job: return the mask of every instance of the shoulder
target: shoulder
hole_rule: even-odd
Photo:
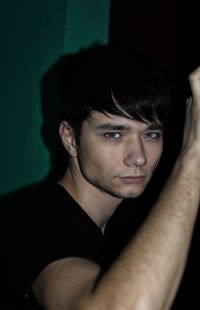
[[[17,192],[9,195],[3,199],[2,199],[0,211],[0,219],[4,219],[10,216],[14,217],[14,214],[18,218],[26,216],[33,216],[33,214],[41,213],[40,215],[48,209],[49,212],[56,204],[57,207],[64,204],[67,205],[66,201],[69,200],[69,196],[66,191],[62,190],[58,184],[54,183],[46,183],[44,184],[37,184],[30,188],[20,190]]]
[[[63,188],[54,184],[48,184],[32,190],[9,201],[0,211],[0,218],[1,266],[5,271],[5,276],[10,286],[20,294],[20,290],[27,291],[27,289],[45,267],[58,260],[73,257],[82,257],[87,259],[96,261],[103,240],[102,235],[89,218]]]

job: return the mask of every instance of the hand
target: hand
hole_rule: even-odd
[[[186,112],[185,125],[184,130],[183,149],[189,150],[194,147],[195,147],[195,153],[196,151],[200,154],[200,67],[197,68],[197,69],[192,72],[189,76],[189,80],[191,88],[192,93],[192,97],[191,97],[187,99]],[[199,154],[198,155],[200,158]]]

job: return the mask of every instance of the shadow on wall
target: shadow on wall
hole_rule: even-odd
[[[85,57],[87,57],[88,52],[100,44],[95,43],[88,48],[80,49],[77,53],[64,55],[57,60],[45,73],[42,77],[40,83],[41,107],[43,121],[41,129],[41,133],[43,141],[49,152],[50,164],[50,170],[48,174],[44,179],[37,183],[32,184],[7,194],[0,197],[0,206],[10,201],[14,200],[19,196],[26,194],[47,182],[58,180],[63,174],[67,164],[68,158],[67,153],[62,145],[58,132],[60,123],[62,119],[61,110],[61,105],[62,99],[61,92],[64,87],[66,94],[76,80],[77,73],[84,62]]]
[[[61,101],[60,89],[61,77],[64,70],[66,75],[64,75],[66,90],[72,83],[80,64],[82,52],[87,50],[82,48],[80,51],[74,54],[65,55],[59,58],[47,71],[42,77],[40,83],[41,108],[43,121],[41,131],[43,141],[49,152],[50,164],[50,170],[47,176],[42,180],[40,182],[28,185],[22,188],[4,195],[0,197],[0,206],[1,206],[8,202],[15,200],[19,196],[23,195],[41,186],[45,183],[50,181],[59,179],[62,175],[67,164],[67,154],[62,146],[58,132],[59,124],[61,120],[61,115],[60,111]]]

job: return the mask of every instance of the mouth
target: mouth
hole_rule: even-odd
[[[142,184],[144,182],[145,178],[145,176],[127,176],[123,177],[120,177],[121,180],[126,184]]]

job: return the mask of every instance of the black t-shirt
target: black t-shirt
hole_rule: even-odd
[[[20,198],[16,199],[4,208],[0,208],[0,310],[36,310],[40,309],[33,297],[30,288],[31,284],[43,268],[52,262],[61,258],[73,256],[86,258],[97,262],[103,270],[109,266],[127,243],[130,238],[135,232],[145,217],[143,213],[144,204],[134,205],[131,199],[131,205],[124,203],[117,211],[106,228],[104,236],[99,228],[88,216],[84,211],[60,185],[56,184],[48,184]],[[197,282],[200,274],[199,267],[200,256],[199,245],[199,237],[200,217],[199,215],[197,222],[188,262],[181,286],[176,299],[172,308],[173,310],[188,309],[194,306],[197,310],[199,303]]]
[[[45,266],[54,261],[66,257],[80,257],[89,259],[101,264],[102,258],[102,252],[104,237],[100,229],[85,212],[72,198],[63,187],[57,184],[51,184],[41,188],[22,198],[17,200],[5,208],[1,209],[0,226],[1,267],[1,294],[2,295],[1,301],[3,310],[28,309],[38,309],[29,293],[31,284]]]

